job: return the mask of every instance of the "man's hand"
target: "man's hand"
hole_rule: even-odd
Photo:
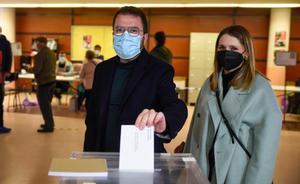
[[[142,130],[143,129],[147,126],[150,127],[150,126],[154,126],[154,131],[158,133],[161,133],[165,131],[166,129],[166,122],[164,114],[161,112],[156,112],[155,110],[151,109],[152,110],[146,109],[144,109],[138,116],[135,122],[135,126]]]

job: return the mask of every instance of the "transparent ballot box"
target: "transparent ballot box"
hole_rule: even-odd
[[[71,155],[71,159],[93,159],[97,158],[102,159],[106,159],[107,161],[108,172],[107,176],[99,177],[60,177],[60,183],[63,184],[207,184],[209,183],[207,179],[202,172],[197,163],[194,157],[190,154],[167,154],[163,153],[159,154],[155,154],[155,162],[154,166],[155,168],[154,172],[129,172],[119,171],[119,153],[111,153],[89,152],[73,152]]]

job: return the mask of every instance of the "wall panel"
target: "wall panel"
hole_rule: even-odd
[[[256,8],[258,9],[252,8],[235,8],[235,12],[237,16],[239,16],[248,15],[246,16],[253,15],[255,16],[260,15],[264,15],[269,16],[270,14],[270,9],[268,8]]]
[[[173,66],[175,69],[175,75],[178,76],[182,76],[186,77],[188,76],[189,60],[187,59],[179,59],[173,58]]]
[[[20,8],[16,9],[16,11],[17,15],[23,15],[25,14],[30,15],[39,14],[43,15],[50,14],[71,14],[72,10],[71,8]]]
[[[296,51],[298,55],[297,56],[298,61],[300,61],[300,39],[295,40],[297,39],[293,40],[290,40],[289,45],[289,50],[292,51]],[[300,74],[300,71],[299,72]]]
[[[168,37],[168,35],[167,34],[166,41],[166,47],[168,47],[172,52],[174,57],[189,57],[189,41],[190,41],[189,37]],[[155,41],[154,36],[151,36],[149,42],[149,50],[153,49],[155,46]]]
[[[255,65],[256,69],[261,72],[261,73],[266,74],[266,68],[267,62],[256,62]]]
[[[29,53],[31,52],[32,40],[32,39],[36,38],[40,36],[44,36],[48,38],[51,38],[58,39],[59,49],[60,50],[69,53],[70,51],[70,35],[54,35],[40,34],[42,35],[37,34],[25,35],[21,34],[17,34],[16,39],[16,40],[21,42],[22,44],[22,49],[24,53]]]
[[[163,30],[169,35],[189,35],[191,31],[192,32],[218,32],[222,30],[225,26],[233,24],[232,19],[230,16],[151,16],[150,27],[150,34],[153,34],[158,31]]]
[[[255,56],[257,60],[266,60],[267,56],[268,41],[267,37],[266,39],[253,39],[254,50],[255,52]]]
[[[289,50],[292,51],[296,51],[297,53],[297,65],[295,66],[288,66],[286,71],[287,75],[286,73],[287,80],[292,81],[294,81],[300,78],[300,39],[291,39],[289,45]],[[300,35],[298,35],[299,36],[300,38]]]
[[[180,15],[184,16],[189,15],[232,15],[234,12],[234,8],[154,8],[149,10],[149,15]]]
[[[296,16],[292,16],[291,21],[290,37],[292,38],[295,37],[300,38],[300,14]]]
[[[17,16],[16,23],[16,28],[18,34],[20,32],[23,33],[29,32],[34,33],[70,33],[71,21],[71,16],[60,15],[54,16],[56,15],[50,16],[31,16],[25,15],[27,16]]]
[[[105,15],[106,16],[93,15],[95,16],[89,15],[75,15],[73,20],[73,24],[76,25],[107,25],[111,26],[112,24],[113,16]]]
[[[189,38],[190,32],[218,32],[223,28],[234,23],[243,25],[249,30],[254,39],[254,45],[258,62],[256,64],[257,68],[264,73],[266,69],[268,39],[269,25],[270,9],[250,8],[152,8],[154,9],[145,8],[144,11],[148,16],[150,32],[149,49],[154,48],[154,40],[153,36],[155,32],[163,30],[167,36],[167,40],[166,44],[172,51],[175,58],[173,62],[176,75],[181,75],[188,76],[189,50]],[[22,41],[23,52],[30,52],[31,48],[31,39],[40,36],[46,36],[50,38],[59,38],[59,47],[64,51],[70,53],[70,43],[71,45],[70,35],[71,25],[111,25],[113,16],[117,9],[115,8],[50,8],[22,8],[16,10],[16,23],[17,41]],[[298,54],[298,64],[300,59],[300,8],[292,9],[290,50],[295,50]],[[296,67],[287,69],[288,80],[300,78],[300,70],[299,63]]]
[[[31,35],[21,35],[17,34],[16,36],[16,40],[22,43],[22,51],[24,55],[24,51],[25,53],[29,53],[31,52],[32,40],[35,36]]]
[[[236,24],[239,24],[244,26],[250,33],[252,37],[268,37],[269,31],[269,16],[260,16],[256,15],[252,16],[238,16],[237,14],[236,20]]]
[[[300,63],[296,63],[298,64],[295,66],[288,66],[286,72],[286,80],[289,81],[295,81],[299,79],[300,79]]]
[[[75,15],[78,14],[88,15],[89,14],[97,14],[100,15],[98,14],[106,15],[104,14],[109,15],[114,15],[115,13],[118,9],[114,8],[75,8],[74,7],[73,12]]]

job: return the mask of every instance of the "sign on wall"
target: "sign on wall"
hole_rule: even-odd
[[[113,47],[113,42],[112,27],[110,26],[72,26],[71,29],[71,60],[77,60],[79,61],[84,60],[85,52],[88,50],[93,50],[95,45],[99,45],[102,47],[101,54],[103,54],[105,59],[111,58],[112,57],[116,55],[114,50]]]
[[[297,63],[297,54],[296,52],[286,51],[276,51],[275,54],[275,64],[281,66],[295,66]]]
[[[11,47],[12,53],[14,56],[21,56],[22,54],[22,46],[21,42],[14,42],[16,43],[11,43]]]
[[[275,32],[275,42],[274,44],[275,48],[279,48],[287,46],[286,45],[286,31],[277,31],[279,32]]]

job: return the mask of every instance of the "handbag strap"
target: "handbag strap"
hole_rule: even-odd
[[[250,153],[243,144],[237,136],[229,123],[229,122],[226,118],[222,110],[220,101],[219,96],[219,92],[217,89],[216,94],[216,96],[218,104],[218,106],[225,124],[230,134],[232,141],[232,143],[234,143],[234,139],[236,140],[241,147],[245,152],[249,158],[251,158],[251,154]]]

